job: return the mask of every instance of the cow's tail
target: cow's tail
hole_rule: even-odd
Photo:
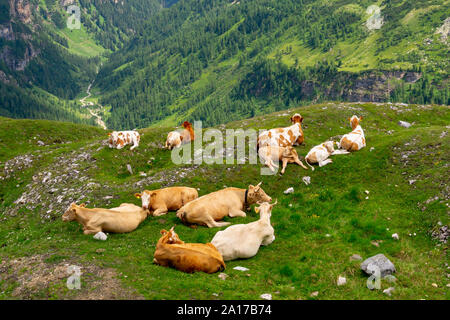
[[[230,225],[230,222],[218,222],[214,220],[211,216],[208,216],[207,221],[205,221],[205,223],[209,228],[216,227],[222,227]]]
[[[309,163],[308,158],[307,156],[304,158],[306,163],[310,168],[311,166],[312,171],[314,171],[315,170],[313,166]]]

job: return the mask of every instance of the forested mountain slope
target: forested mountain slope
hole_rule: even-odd
[[[157,0],[103,1],[72,0],[11,0],[0,3],[0,91],[3,93],[0,98],[0,115],[11,117],[42,118],[91,123],[86,112],[80,109],[76,98],[85,91],[87,86],[94,79],[102,60],[109,51],[119,48],[137,33],[143,22],[162,8],[162,2]],[[80,8],[81,29],[67,28],[70,15],[67,11],[72,4]]]
[[[410,1],[398,0],[372,1],[254,0],[240,1],[218,0],[183,0],[155,15],[141,30],[130,44],[112,55],[100,72],[96,84],[102,104],[111,106],[111,115],[107,124],[112,128],[131,128],[152,125],[178,124],[182,121],[200,119],[211,125],[304,104],[310,101],[334,100],[351,101],[392,101],[449,104],[448,28],[450,9],[450,1]],[[375,4],[380,8],[380,17],[369,7]]]

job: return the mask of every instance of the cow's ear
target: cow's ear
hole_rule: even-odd
[[[261,212],[260,211],[260,207],[256,207],[255,205],[254,211],[257,213]]]
[[[111,136],[111,133],[108,133],[108,136]]]
[[[86,205],[87,204],[83,203],[79,205],[79,207],[83,207],[83,209]]]
[[[167,231],[164,229],[163,229],[159,232],[163,235],[165,235],[169,232]]]
[[[135,197],[139,199],[141,198],[141,193],[135,193]]]
[[[302,117],[300,117],[300,123],[302,123],[304,118]]]
[[[348,121],[351,121],[351,118],[349,116]]]
[[[360,116],[359,121],[363,120],[363,116]]]
[[[180,140],[183,141],[183,137],[184,136],[180,135]]]

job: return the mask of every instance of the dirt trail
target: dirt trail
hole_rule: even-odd
[[[96,118],[96,123],[104,129],[106,130],[107,128],[105,123],[99,115],[98,113],[98,109],[96,110],[97,112],[95,112],[88,106],[92,106],[94,105],[92,102],[88,103],[85,102],[85,99],[89,98],[91,95],[91,94],[90,90],[95,80],[93,80],[89,85],[86,91],[87,94],[88,95],[79,100],[82,104],[83,107],[86,107],[91,115]],[[102,106],[98,104],[98,105],[101,109]]]

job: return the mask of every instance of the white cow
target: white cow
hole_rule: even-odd
[[[260,214],[260,219],[254,222],[246,224],[241,224],[233,225],[222,231],[217,232],[211,242],[219,251],[222,254],[224,261],[234,260],[240,258],[250,258],[256,255],[261,245],[270,245],[275,239],[274,230],[270,222],[271,212],[273,207],[277,202],[270,204],[267,202],[262,202],[259,207],[255,207],[255,212]]]
[[[311,166],[311,164],[318,163],[320,167],[324,166],[332,162],[332,160],[327,158],[331,155],[342,154],[347,154],[350,152],[343,150],[334,150],[334,141],[327,141],[323,143],[312,148],[305,157],[306,162],[311,168],[314,172],[314,167]]]

